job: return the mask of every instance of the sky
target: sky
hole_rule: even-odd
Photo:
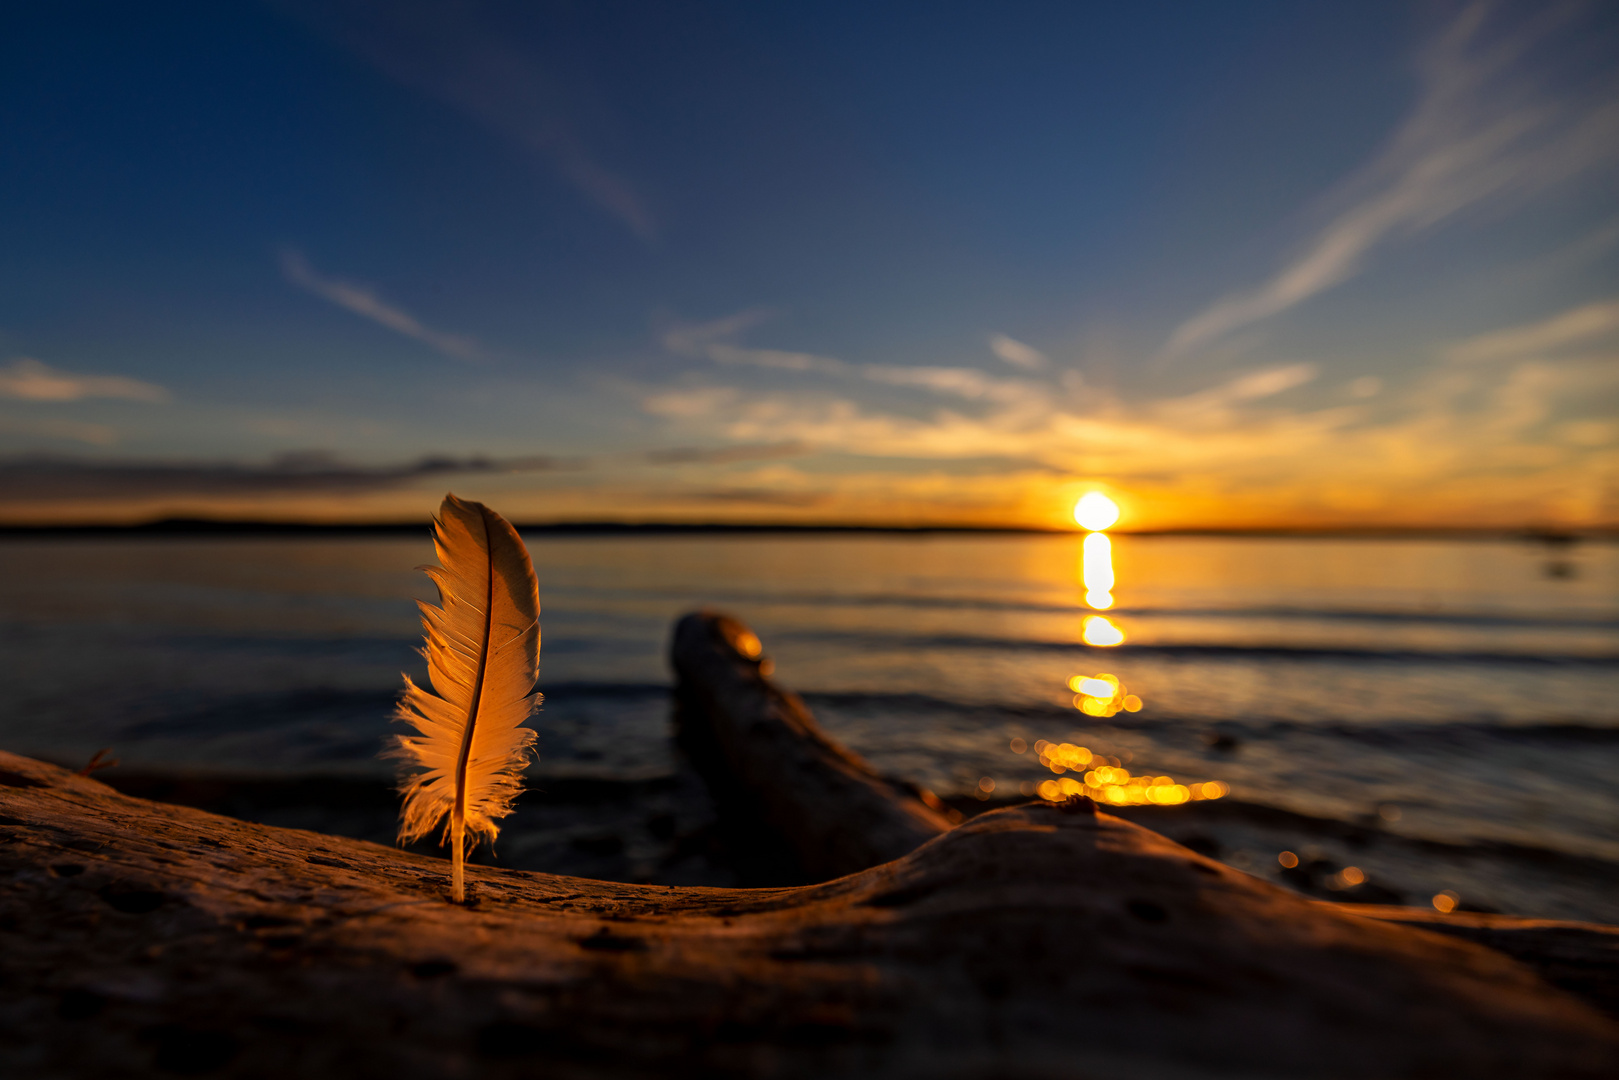
[[[1099,489],[1125,509],[1120,528],[1619,526],[1619,7],[1602,3],[704,3],[63,3],[0,12],[0,523],[138,521],[171,516],[327,521],[424,519],[448,489],[521,521],[750,522],[1071,527],[1074,499]]]

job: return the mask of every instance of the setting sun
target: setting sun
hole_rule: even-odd
[[[1118,521],[1120,514],[1119,508],[1115,502],[1102,493],[1093,491],[1082,496],[1075,505],[1073,515],[1076,522],[1085,529],[1099,531],[1109,528]]]

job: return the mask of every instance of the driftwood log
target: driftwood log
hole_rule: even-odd
[[[1498,952],[1314,904],[1188,851],[1147,830],[1085,809],[1038,805],[983,814],[896,861],[818,886],[734,891],[633,886],[472,866],[473,907],[448,904],[446,862],[372,844],[261,826],[119,795],[102,784],[32,760],[0,754],[0,1070],[6,1077],[227,1072],[239,1076],[603,1076],[1196,1077],[1610,1076],[1619,1055],[1619,1026]]]
[[[740,620],[707,610],[678,621],[671,642],[671,663],[677,678],[679,740],[737,817],[753,815],[771,826],[771,835],[797,856],[799,869],[813,880],[851,873],[897,858],[952,827],[951,810],[931,793],[880,776],[865,762],[824,734],[801,699],[772,682],[759,638]],[[1619,928],[1597,924],[1379,905],[1326,903],[1325,908],[1437,932],[1487,945],[1534,968],[1547,982],[1578,995],[1611,1016],[1619,1018]]]
[[[1047,1077],[1610,1077],[1619,1058],[1619,1024],[1499,951],[1302,899],[1078,802],[995,810],[933,837],[899,858],[815,886],[717,890],[630,885],[469,866],[470,906],[447,903],[447,862],[360,841],[263,826],[130,797],[55,766],[0,753],[0,1076],[189,1075],[356,1077]],[[858,790],[871,776],[837,753],[846,782]],[[821,832],[821,850],[842,847]]]
[[[812,881],[831,879],[897,859],[950,829],[961,817],[931,793],[881,777],[863,760],[824,734],[799,698],[775,685],[760,669],[766,663],[757,636],[738,620],[711,611],[683,616],[674,628],[669,659],[677,677],[677,739],[731,817],[753,816],[787,843],[801,875]]]

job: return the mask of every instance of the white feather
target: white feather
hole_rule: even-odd
[[[515,530],[503,517],[479,503],[461,500],[448,494],[434,520],[434,541],[440,565],[423,567],[439,588],[440,606],[420,603],[432,692],[416,685],[407,675],[395,718],[412,726],[415,733],[395,736],[384,755],[403,763],[400,842],[408,842],[429,834],[444,821],[444,841],[452,845],[452,896],[457,903],[464,900],[463,862],[466,851],[482,837],[493,841],[499,830],[494,820],[510,813],[522,788],[521,777],[530,759],[535,732],[522,726],[542,698],[535,690],[540,642],[538,587],[528,554]]]

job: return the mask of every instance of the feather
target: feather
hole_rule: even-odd
[[[523,725],[542,698],[535,690],[540,640],[538,585],[528,554],[514,527],[487,506],[448,494],[434,520],[434,543],[440,566],[421,566],[438,587],[440,606],[419,602],[425,637],[423,650],[433,690],[418,686],[408,677],[394,716],[415,730],[392,738],[384,756],[402,763],[400,843],[418,840],[445,822],[442,840],[452,847],[452,900],[464,902],[464,857],[480,838],[496,839],[496,819],[511,813],[536,735]]]

